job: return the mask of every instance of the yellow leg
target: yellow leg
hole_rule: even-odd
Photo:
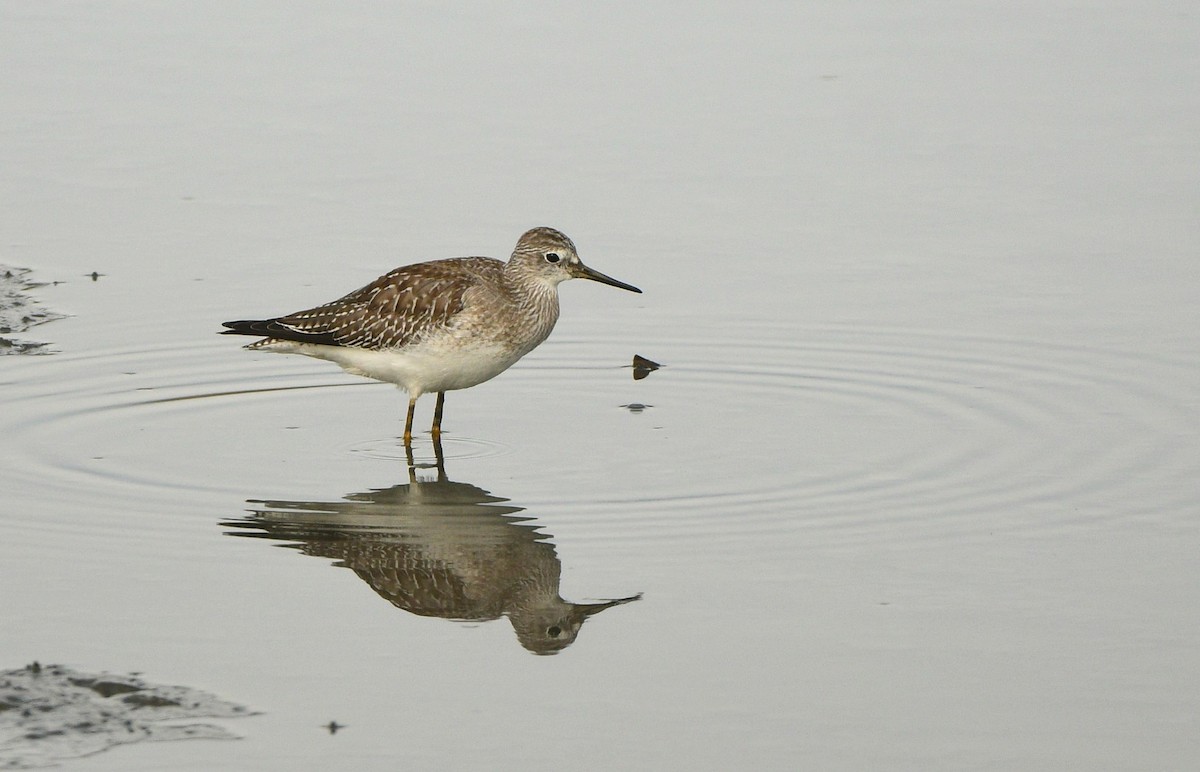
[[[438,392],[431,433],[434,438],[440,438],[441,432],[441,423],[443,412],[445,392]]]
[[[417,398],[410,398],[407,412],[406,423],[403,438],[406,446],[410,446],[412,439],[412,428]]]

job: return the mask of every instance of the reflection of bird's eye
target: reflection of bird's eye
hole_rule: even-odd
[[[556,253],[551,252],[546,254],[545,257],[546,261],[553,264],[558,263],[560,259],[560,255]]]
[[[557,626],[553,626],[547,629],[548,635],[552,638],[557,638],[561,633],[561,628]]]

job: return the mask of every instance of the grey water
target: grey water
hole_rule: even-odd
[[[641,5],[341,5],[0,2],[0,261],[22,281],[11,297],[62,317],[4,335],[32,354],[0,357],[0,670],[44,662],[195,688],[257,714],[210,721],[240,739],[127,745],[66,763],[73,769],[515,768],[540,769],[1186,769],[1200,764],[1200,614],[1200,253],[1200,97],[1187,74],[1200,67],[1200,17],[1185,3]],[[492,382],[448,395],[441,453],[425,433],[404,452],[404,395],[313,360],[245,351],[217,333],[223,320],[286,313],[332,299],[403,263],[478,253],[505,258],[521,231],[543,224],[565,231],[588,263],[644,289],[638,297],[584,281],[561,286],[563,316],[549,341]],[[632,368],[636,354],[663,367]]]

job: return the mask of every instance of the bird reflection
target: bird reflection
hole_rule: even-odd
[[[335,565],[350,568],[377,593],[398,608],[419,615],[461,621],[485,621],[507,616],[522,646],[535,654],[555,654],[574,642],[585,620],[601,611],[639,599],[641,595],[596,603],[571,603],[559,597],[561,565],[550,536],[531,523],[532,518],[519,516],[523,509],[474,485],[447,480],[441,446],[435,442],[436,479],[420,479],[411,448],[407,448],[409,482],[394,487],[350,494],[335,502],[291,501],[254,501],[248,517],[221,524],[239,530],[226,532],[231,535],[270,539],[308,555],[334,559]]]

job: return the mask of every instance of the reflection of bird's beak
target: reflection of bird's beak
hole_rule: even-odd
[[[612,600],[607,602],[588,604],[577,604],[577,608],[582,614],[586,618],[612,607],[636,601],[642,598],[642,594],[638,593],[637,595],[625,598]]]
[[[571,273],[574,277],[588,279],[626,290],[641,294],[641,290],[631,285],[610,277],[583,264],[580,263],[572,267]]]

